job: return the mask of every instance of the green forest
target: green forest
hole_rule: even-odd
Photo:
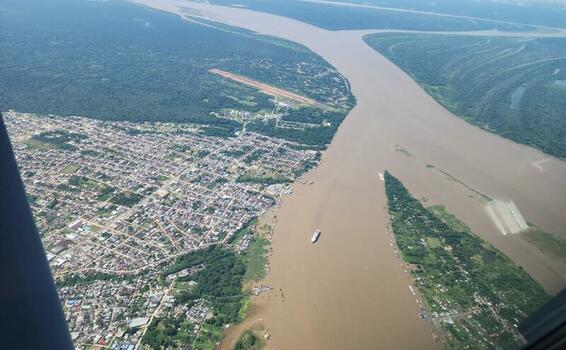
[[[210,321],[220,326],[224,324],[231,323],[239,321],[238,311],[240,310],[244,296],[241,291],[243,281],[243,277],[246,271],[246,266],[244,261],[233,252],[218,245],[215,245],[203,250],[194,251],[178,258],[175,263],[167,268],[162,272],[162,276],[166,276],[192,266],[204,264],[205,268],[192,277],[198,284],[195,290],[185,295],[181,295],[176,298],[181,302],[203,298],[212,302],[214,310],[214,319]]]
[[[0,108],[44,114],[74,115],[113,120],[191,122],[212,126],[205,129],[206,135],[229,137],[242,126],[236,121],[216,117],[210,114],[227,108],[254,112],[273,109],[271,97],[256,90],[220,77],[209,72],[213,67],[239,74],[310,97],[327,104],[342,108],[344,116],[354,102],[348,84],[336,70],[321,58],[304,47],[282,40],[220,25],[218,29],[186,21],[176,16],[117,0],[102,2],[63,0],[5,0],[0,8]]]
[[[459,349],[465,348],[488,349],[514,348],[521,344],[516,325],[540,307],[549,297],[538,283],[533,280],[529,275],[498,250],[477,236],[464,224],[440,206],[426,208],[410,194],[400,181],[386,171],[385,176],[386,193],[393,232],[402,257],[409,265],[420,295],[424,298],[427,308],[424,318],[430,320],[438,327],[448,348]]]
[[[545,39],[413,34],[381,34],[365,36],[367,43],[413,77],[429,94],[453,113],[480,127],[517,142],[532,146],[556,157],[566,158],[566,39]]]

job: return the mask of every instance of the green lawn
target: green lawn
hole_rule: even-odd
[[[265,276],[266,270],[265,266],[267,263],[267,256],[268,248],[270,241],[262,237],[255,236],[253,241],[248,249],[246,253],[247,269],[244,277],[246,281],[257,281],[263,279]]]
[[[71,163],[63,168],[62,171],[63,174],[73,174],[80,169],[81,166],[79,164],[75,163]]]

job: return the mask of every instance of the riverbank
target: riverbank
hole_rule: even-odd
[[[257,309],[250,308],[250,320],[261,320],[271,335],[267,348],[288,349],[298,348],[327,349],[360,348],[440,348],[432,339],[430,326],[418,317],[419,310],[407,285],[408,278],[392,251],[387,230],[386,200],[382,183],[378,180],[377,171],[386,168],[397,175],[416,198],[426,198],[429,204],[442,204],[472,229],[521,266],[549,292],[554,293],[566,284],[566,265],[546,255],[517,235],[501,236],[487,214],[484,204],[470,188],[493,198],[512,198],[527,220],[547,231],[566,236],[566,219],[561,208],[566,207],[566,164],[552,157],[542,165],[542,171],[534,165],[548,156],[479,129],[454,116],[436,102],[402,71],[370,48],[362,40],[363,32],[331,32],[288,19],[246,10],[167,0],[138,0],[146,5],[184,15],[189,6],[207,18],[301,43],[317,53],[337,68],[350,82],[357,104],[342,124],[328,150],[323,153],[320,165],[305,175],[305,184],[293,183],[294,194],[285,198],[277,212],[278,221],[272,241],[271,274],[264,282],[274,290],[253,301]],[[317,227],[323,232],[319,244],[310,244],[310,236]]]

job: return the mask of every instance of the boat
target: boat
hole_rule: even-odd
[[[321,231],[317,229],[314,233],[312,237],[311,242],[313,243],[317,242],[321,234]]]

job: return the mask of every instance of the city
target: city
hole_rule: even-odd
[[[39,116],[9,111],[5,117],[30,200],[64,307],[73,339],[77,346],[113,344],[115,349],[134,349],[143,334],[135,330],[148,324],[152,317],[175,306],[173,288],[156,282],[164,267],[178,257],[214,245],[226,245],[241,228],[276,204],[279,195],[292,192],[287,184],[309,167],[317,157],[317,152],[299,149],[289,142],[248,132],[229,138],[203,136],[198,126],[189,124],[106,122],[76,117]],[[205,299],[196,304],[176,306],[172,310],[175,315],[184,314],[196,325],[211,317],[211,306]],[[234,249],[238,254],[247,249],[252,238],[249,232],[234,243]],[[194,268],[165,276],[168,282],[195,274]]]
[[[550,344],[566,323],[566,272],[566,0],[284,0],[0,0],[0,242],[0,294],[3,328],[1,349],[62,350],[178,350],[511,349]]]

